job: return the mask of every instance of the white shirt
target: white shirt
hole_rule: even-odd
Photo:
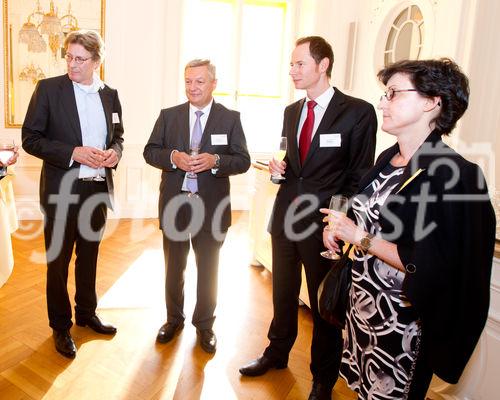
[[[103,149],[106,143],[107,127],[103,106],[98,91],[104,87],[104,83],[99,78],[95,73],[92,85],[84,85],[73,81],[73,85],[78,113],[82,136],[82,145]],[[105,168],[95,169],[82,164],[80,165],[79,178],[94,177],[98,174],[105,177]]]
[[[313,139],[319,125],[334,94],[334,89],[330,86],[329,88],[314,100],[318,104],[314,107],[314,111],[315,119],[313,129],[311,137],[311,141]],[[300,117],[297,135],[297,144],[299,144],[300,134],[303,126],[307,117],[307,109],[308,111],[307,102],[313,99],[307,97],[304,103]]]
[[[197,111],[201,111],[204,113],[203,114],[200,118],[200,120],[202,132],[205,132],[204,131],[213,102],[213,98],[210,103],[202,109],[199,109],[191,104],[190,102],[189,107],[189,123],[190,141],[191,143],[191,139],[194,126],[196,120],[196,116],[195,112]]]
[[[213,103],[213,98],[209,104],[202,109],[199,109],[190,103],[189,106],[189,137],[191,142],[192,133],[193,131],[194,125],[196,121],[196,111],[202,111],[204,114],[200,117],[200,121],[202,132],[204,132],[207,120]],[[182,186],[182,191],[189,191],[187,187],[187,178],[185,174]],[[178,168],[172,161],[172,155],[175,150],[171,154],[171,161],[174,168]]]

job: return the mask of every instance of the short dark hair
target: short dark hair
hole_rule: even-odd
[[[420,60],[402,60],[390,65],[379,71],[377,75],[380,81],[385,85],[393,75],[399,73],[406,74],[419,94],[425,97],[441,97],[440,114],[432,121],[436,124],[436,128],[441,135],[449,135],[455,126],[468,107],[469,93],[469,81],[467,77],[456,63],[448,58],[440,58],[442,59]]]
[[[300,38],[296,41],[296,46],[304,44],[309,43],[309,50],[312,57],[318,65],[324,58],[328,58],[329,62],[329,65],[326,72],[327,75],[330,79],[334,60],[334,56],[332,48],[330,44],[323,38],[319,36],[310,36],[306,37]]]

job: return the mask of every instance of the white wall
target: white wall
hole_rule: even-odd
[[[105,65],[106,82],[119,90],[124,112],[125,134],[125,151],[116,176],[118,216],[155,217],[159,171],[145,165],[142,156],[143,147],[161,108],[178,104],[179,98],[182,68],[179,64],[181,40],[180,36],[184,1],[180,0],[150,0],[141,4],[116,0],[106,0],[106,33],[107,57]],[[461,125],[466,128],[463,135],[459,126],[451,141],[457,143],[459,136],[468,141],[482,137],[491,144],[495,142],[500,117],[493,110],[500,95],[498,76],[499,56],[492,49],[497,45],[495,29],[500,3],[494,0],[416,0],[424,13],[426,42],[423,56],[449,56],[456,59],[468,73],[473,73],[471,106]],[[290,3],[291,17],[290,50],[296,37],[313,34],[323,35],[333,44],[335,56],[332,82],[342,90],[371,102],[376,106],[382,90],[375,76],[381,64],[378,56],[382,41],[379,36],[395,12],[394,8],[410,4],[409,0],[297,0]],[[38,176],[41,162],[21,152],[15,187],[21,219],[37,216]],[[232,180],[233,205],[237,209],[248,208],[249,187],[252,179],[251,172]],[[357,23],[357,39],[354,58],[352,87],[345,87],[349,47],[349,24],[353,22]],[[0,138],[12,137],[20,144],[20,129],[4,129],[3,112],[0,118]],[[377,153],[393,143],[393,138],[379,131]],[[290,100],[304,96],[304,91],[294,91],[289,79],[285,76],[290,85]],[[4,97],[0,95],[0,107],[4,107]],[[4,73],[0,77],[3,89]],[[491,118],[485,118],[486,109]],[[489,90],[492,85],[498,89]]]

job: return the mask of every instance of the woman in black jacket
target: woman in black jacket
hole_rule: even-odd
[[[323,209],[332,224],[331,230],[326,226],[323,236],[325,247],[339,252],[337,240],[355,244],[352,279],[341,375],[360,398],[382,399],[393,398],[424,399],[433,373],[449,383],[456,383],[473,351],[486,321],[488,312],[491,268],[495,237],[495,217],[481,169],[461,156],[442,142],[441,137],[449,134],[468,106],[469,89],[468,79],[450,59],[416,61],[400,61],[380,71],[377,76],[388,89],[380,100],[379,108],[383,113],[382,130],[396,137],[398,143],[381,153],[373,169],[360,181],[360,191],[354,198],[348,215]]]

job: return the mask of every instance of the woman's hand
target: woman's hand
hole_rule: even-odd
[[[5,164],[0,161],[0,167],[6,167],[16,163],[19,155],[19,147],[17,146],[16,145],[13,149],[13,154],[10,158]]]
[[[331,250],[335,249],[330,247],[336,246],[338,251],[338,245],[336,245],[335,241],[340,240],[357,245],[359,242],[367,233],[357,226],[351,219],[347,217],[345,213],[344,213],[323,208],[319,211],[326,215],[322,221],[329,223],[324,229],[323,236],[323,240],[326,247]]]
[[[335,238],[331,230],[327,224],[324,228],[323,233],[323,241],[325,248],[335,253],[336,253],[340,252],[340,248],[337,243]]]

